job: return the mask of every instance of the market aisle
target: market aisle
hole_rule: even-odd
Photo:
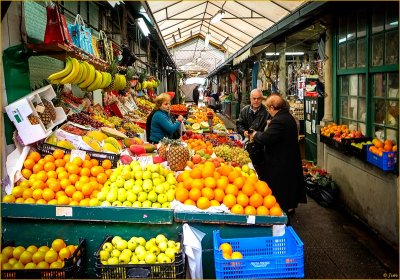
[[[308,198],[308,204],[300,204],[295,214],[291,220],[291,224],[304,243],[305,265],[305,278],[313,279],[320,278],[358,278],[362,279],[371,278],[376,279],[388,277],[390,273],[393,275],[398,274],[398,254],[377,240],[365,227],[342,211],[335,209],[331,209],[325,208],[319,205],[312,199]]]

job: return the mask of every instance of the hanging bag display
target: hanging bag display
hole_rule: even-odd
[[[99,38],[97,41],[97,45],[99,53],[101,59],[105,60],[107,63],[111,63],[113,60],[113,51],[111,42],[109,41],[105,32],[101,30],[100,30],[99,34]]]
[[[92,41],[93,55],[98,58],[100,58],[99,49],[98,51],[97,41],[98,41],[96,37],[93,34],[92,37]]]
[[[59,43],[72,43],[71,37],[69,33],[66,21],[65,16],[59,12],[59,8],[58,4],[51,2],[47,2],[46,8],[46,12],[47,18],[46,27],[44,39],[44,44]]]
[[[68,24],[68,28],[71,35],[72,41],[74,45],[80,48],[86,52],[92,55],[93,55],[92,33],[90,28],[85,27],[85,24],[81,16],[78,14],[75,19],[75,20],[74,24]]]

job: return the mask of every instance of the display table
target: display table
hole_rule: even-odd
[[[202,241],[204,278],[210,279],[215,278],[212,232],[218,228],[224,238],[235,237],[268,236],[272,235],[272,225],[286,224],[288,216],[276,217],[249,217],[245,215],[236,215],[216,213],[200,213],[178,212],[168,209],[113,207],[91,207],[19,204],[11,203],[1,203],[3,241],[16,241],[18,245],[27,246],[33,244],[43,245],[58,237],[71,242],[84,237],[87,241],[87,265],[85,278],[95,278],[95,260],[94,255],[106,235],[118,235],[124,238],[135,236],[142,236],[147,239],[155,236],[160,233],[164,234],[170,238],[177,237],[182,231],[183,224],[187,223],[206,234]]]

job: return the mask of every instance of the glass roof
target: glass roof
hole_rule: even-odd
[[[238,51],[259,34],[273,26],[280,20],[308,1],[185,1],[147,1],[148,6],[166,44],[169,49],[178,68],[192,75],[205,75],[213,70],[230,56]],[[223,18],[218,23],[211,23],[211,19],[217,14],[224,12]],[[211,34],[209,43],[206,47],[205,41],[207,33]]]

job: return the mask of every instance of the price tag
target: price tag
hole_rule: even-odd
[[[72,162],[73,159],[77,157],[81,158],[84,161],[85,160],[86,152],[81,150],[71,150],[71,154],[70,161]]]
[[[45,107],[41,105],[37,105],[35,109],[38,113],[43,113],[45,109]]]
[[[73,214],[72,207],[56,207],[56,216],[58,217],[63,216],[68,217],[72,217]]]
[[[151,164],[153,164],[153,157],[151,156],[140,156],[142,157],[137,157],[137,161],[139,161],[139,162],[143,169],[146,165]]]
[[[257,218],[253,215],[249,215],[248,217],[247,215],[247,223],[250,224],[255,224],[255,218]]]

